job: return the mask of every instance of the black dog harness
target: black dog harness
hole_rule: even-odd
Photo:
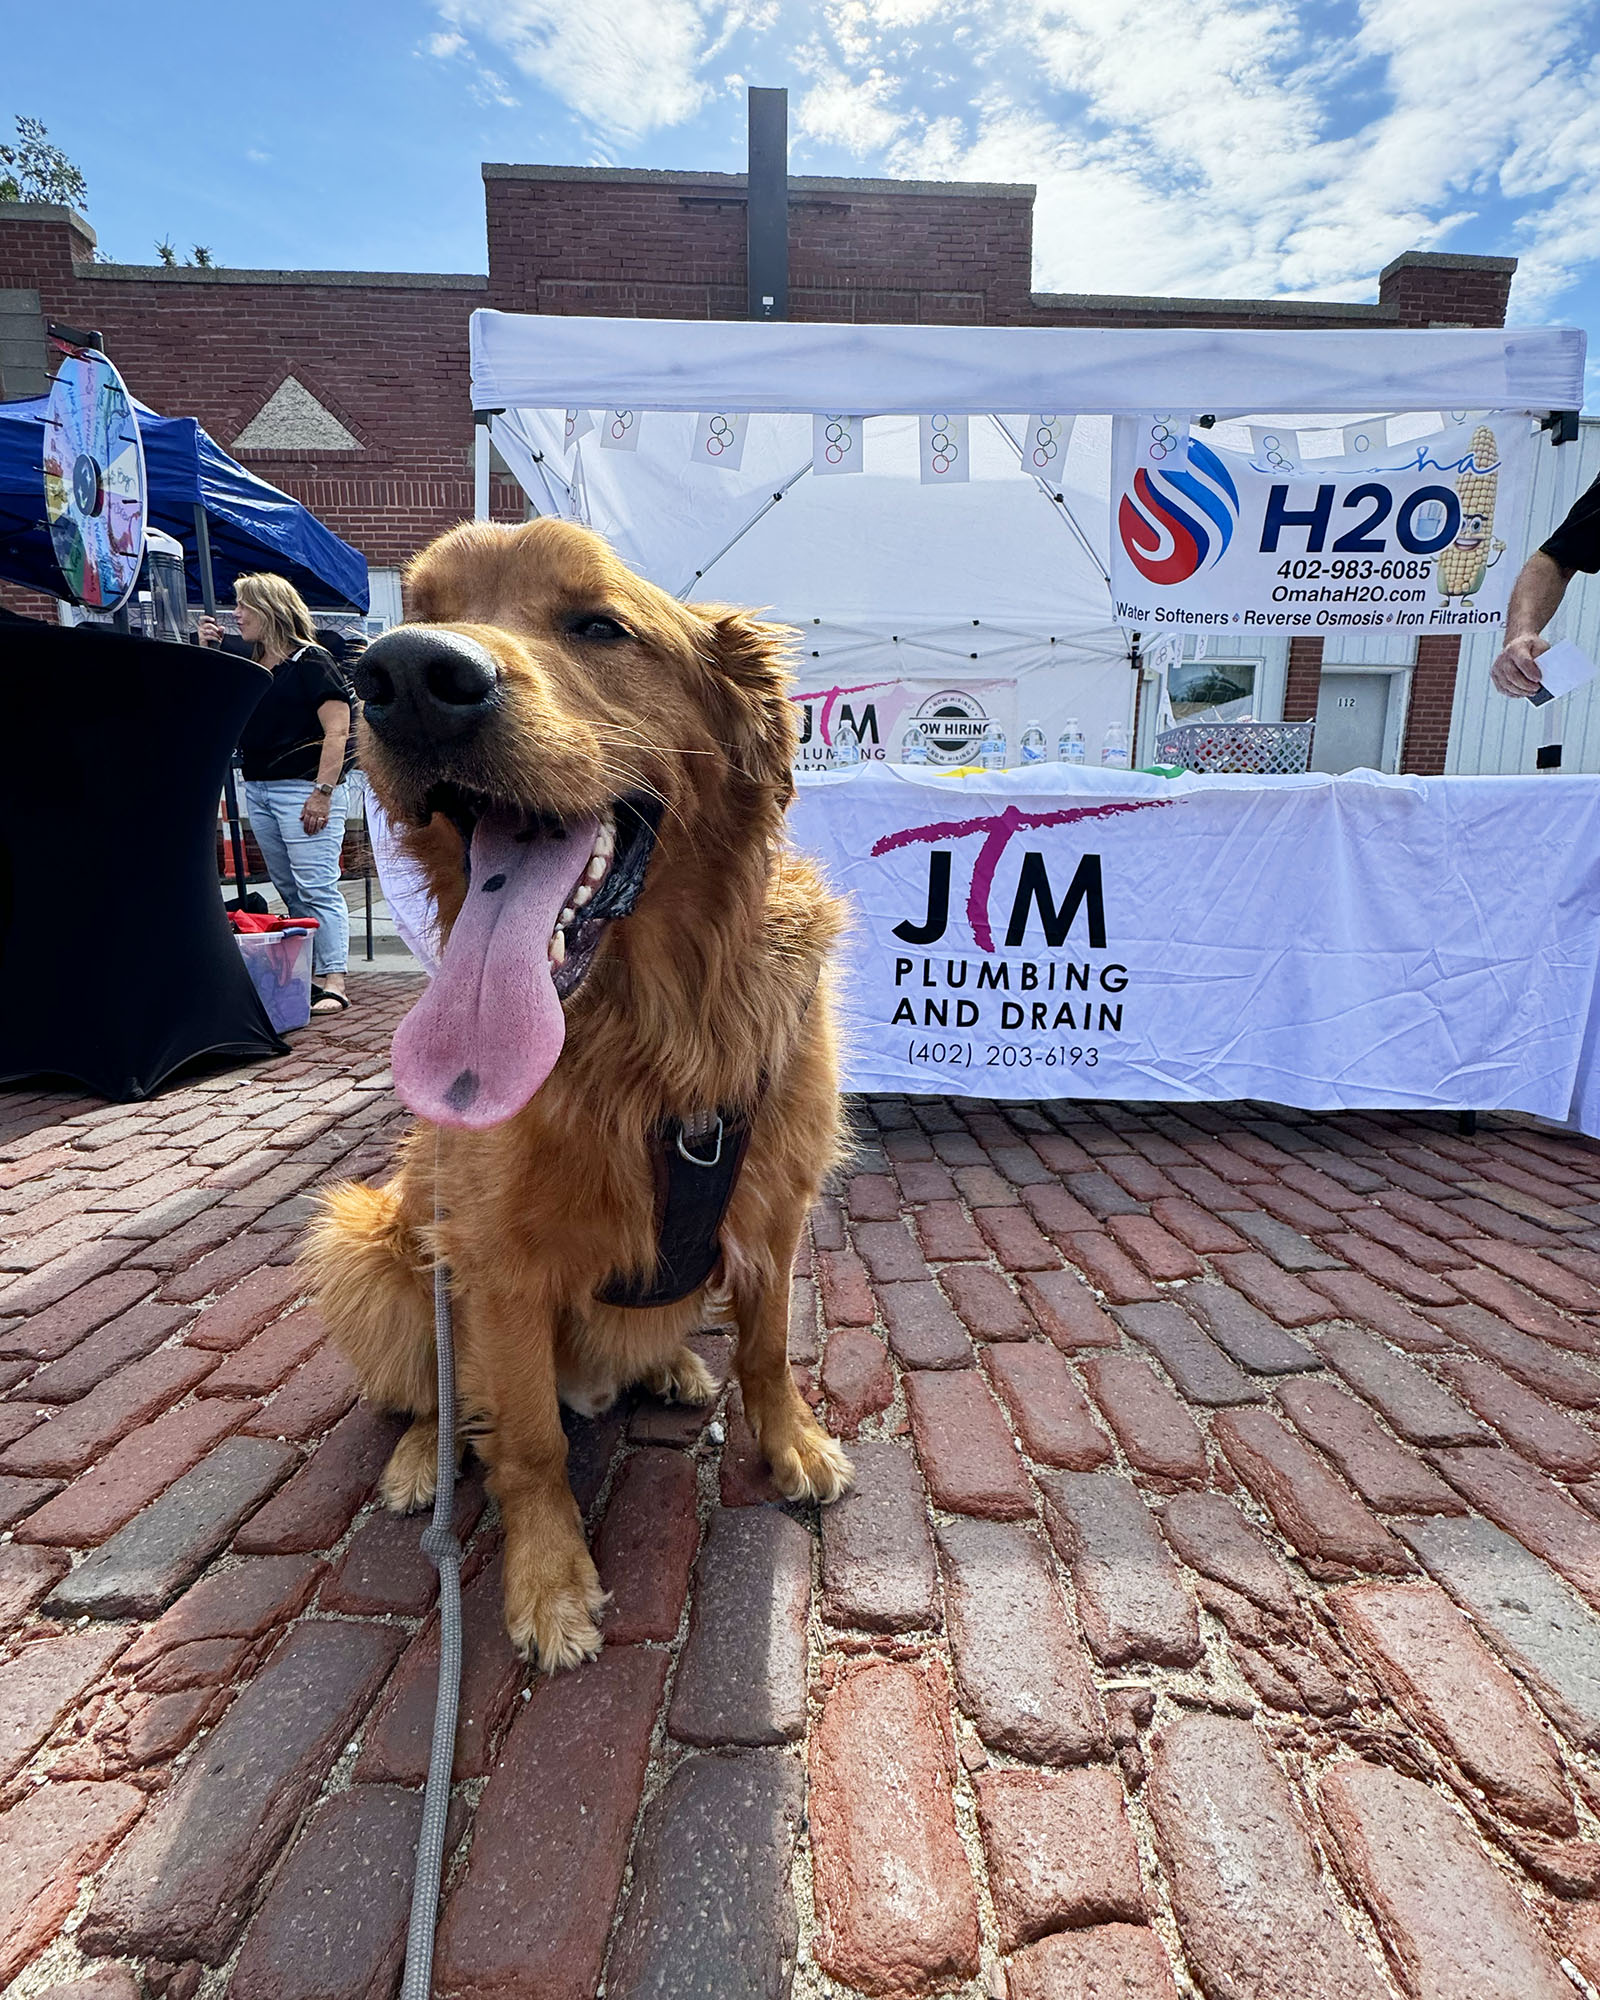
[[[629,1308],[652,1308],[678,1303],[706,1284],[721,1260],[720,1233],[747,1151],[753,1114],[729,1109],[703,1115],[687,1123],[669,1118],[656,1127],[651,1153],[655,1192],[657,1260],[654,1272],[645,1280],[612,1275],[594,1296],[604,1304]]]
[[[645,1281],[613,1274],[594,1293],[599,1302],[625,1308],[652,1308],[678,1303],[706,1284],[721,1261],[720,1231],[738,1182],[753,1125],[769,1088],[770,1073],[762,1072],[750,1110],[726,1108],[696,1115],[690,1122],[667,1118],[656,1127],[651,1155],[655,1192],[657,1259],[655,1272]],[[808,1014],[821,976],[818,970],[806,995],[796,1026],[797,1035]]]

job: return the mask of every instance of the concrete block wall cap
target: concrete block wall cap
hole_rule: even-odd
[[[414,272],[375,272],[328,270],[286,270],[150,266],[141,264],[94,263],[82,266],[73,273],[79,279],[156,282],[166,284],[308,286],[387,289],[487,291],[488,275]],[[5,205],[0,205],[0,220],[4,219]]]
[[[1511,274],[1518,268],[1518,258],[1448,252],[1429,252],[1414,250],[1402,253],[1393,259],[1380,273],[1380,283],[1392,273],[1405,268],[1451,269]]]
[[[736,173],[628,168],[609,168],[493,162],[480,165],[483,180],[539,180],[649,186],[707,187],[735,191],[745,188],[748,176]],[[844,193],[1004,198],[1032,201],[1036,194],[1036,184],[984,183],[907,180],[888,178],[789,176],[788,187],[791,195]]]
[[[91,245],[97,242],[97,235],[92,225],[84,215],[68,205],[42,202],[0,202],[0,221],[51,222],[65,223],[87,239]]]
[[[1308,299],[1215,299],[1152,295],[1118,295],[1078,293],[1032,292],[1029,300],[1037,307],[1056,310],[1185,312],[1201,316],[1229,314],[1300,316],[1311,314],[1320,319],[1347,319],[1398,322],[1398,307],[1377,302],[1336,302]]]

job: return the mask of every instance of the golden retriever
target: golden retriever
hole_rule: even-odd
[[[452,1273],[460,1409],[504,1518],[505,1621],[516,1648],[552,1670],[595,1654],[604,1599],[569,1485],[559,1403],[593,1415],[629,1386],[695,1403],[717,1386],[684,1339],[706,1322],[707,1284],[671,1305],[608,1305],[599,1294],[648,1283],[658,1267],[660,1132],[683,1120],[697,1157],[709,1157],[716,1113],[749,1121],[748,1148],[721,1227],[716,1283],[737,1321],[735,1368],[749,1422],[784,1496],[828,1501],[849,1485],[850,1464],[798,1392],[786,1358],[790,1270],[807,1212],[840,1149],[828,952],[840,929],[840,907],[785,839],[795,733],[781,629],[734,610],[681,604],[632,573],[597,536],[567,522],[539,520],[515,529],[474,523],[452,530],[418,557],[408,576],[412,621],[374,643],[357,670],[364,771],[428,880],[446,945],[437,976],[395,1036],[395,1087],[418,1119],[388,1186],[340,1185],[327,1193],[304,1254],[322,1314],[374,1403],[412,1415],[380,1485],[389,1507],[410,1510],[433,1497],[436,1453],[433,1256]]]

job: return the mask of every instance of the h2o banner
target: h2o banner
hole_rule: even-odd
[[[1428,433],[1391,445],[1390,430],[1422,429],[1428,419],[1376,420],[1313,431],[1234,424],[1192,429],[1182,462],[1152,467],[1141,453],[1146,428],[1139,418],[1116,418],[1113,431],[1111,571],[1118,622],[1145,632],[1178,629],[1321,634],[1341,629],[1402,628],[1422,635],[1500,626],[1523,550],[1508,547],[1508,534],[1520,530],[1537,435],[1526,414],[1449,412]],[[1250,449],[1229,448],[1247,432]]]
[[[943,779],[880,765],[803,785],[789,816],[792,836],[850,901],[852,922],[836,957],[846,1088],[1022,1099],[1264,1100],[1301,1106],[1512,1107],[1561,1120],[1584,1088],[1580,1068],[1600,957],[1600,780],[1576,778],[1564,813],[1552,819],[1541,779],[1192,778],[1171,783],[1126,772],[1016,771]],[[1490,892],[1530,848],[1541,860],[1512,896]]]

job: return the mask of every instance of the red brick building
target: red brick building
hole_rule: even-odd
[[[177,269],[97,263],[91,225],[65,207],[0,203],[0,396],[39,394],[45,383],[44,321],[97,328],[136,394],[163,413],[191,414],[240,459],[306,503],[370,559],[377,611],[398,612],[398,571],[415,550],[473,509],[466,325],[479,305],[511,311],[686,318],[743,318],[747,306],[745,176],[737,175],[486,164],[487,275]],[[1373,303],[1192,299],[1039,293],[1032,288],[1032,186],[797,178],[788,183],[790,319],[1004,325],[1428,326],[1502,324],[1515,259],[1406,253],[1380,273]],[[1454,685],[1454,657],[1417,676],[1403,767],[1439,769]],[[1292,694],[1315,705],[1315,666],[1306,659],[1290,677]],[[518,516],[521,498],[508,480],[494,491],[495,512]]]

